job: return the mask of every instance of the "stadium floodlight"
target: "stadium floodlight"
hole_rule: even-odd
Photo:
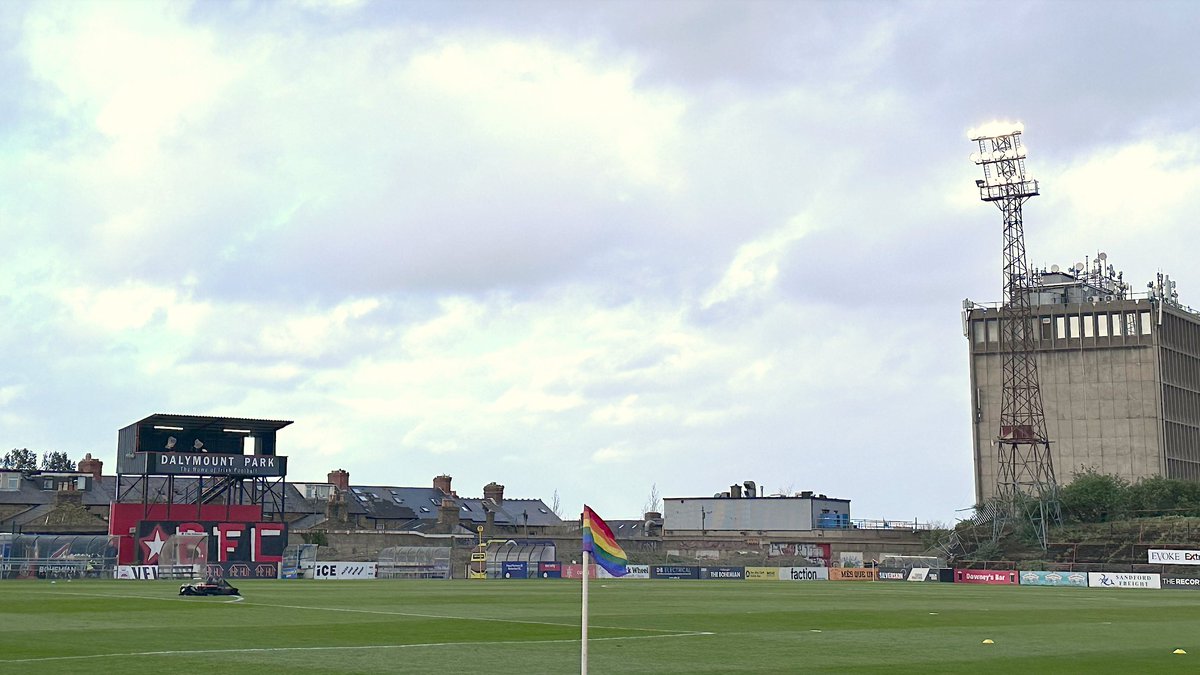
[[[977,151],[971,154],[971,161],[983,168],[984,178],[976,181],[981,200],[991,202],[1005,202],[1011,205],[1014,200],[1018,203],[1039,194],[1038,182],[1028,177],[1025,171],[1025,160],[1027,156],[1027,149],[1022,142],[1023,125],[1018,122],[992,122],[971,130],[970,139],[977,144]]]

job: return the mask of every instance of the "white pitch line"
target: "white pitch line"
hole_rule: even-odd
[[[223,654],[286,652],[293,651],[332,651],[398,649],[441,647],[516,645],[578,643],[579,639],[564,639],[491,641],[424,643],[384,645],[298,647],[209,649],[203,650],[171,650],[44,657],[3,660],[0,664],[35,663],[45,662],[145,656],[177,656]],[[660,635],[613,637],[589,638],[589,642],[596,641],[615,641],[657,639],[677,637],[689,637],[715,635],[711,632],[686,632]]]
[[[569,623],[484,617],[468,617],[420,613],[348,608],[319,607],[286,605],[256,602],[247,602],[246,605],[281,608],[307,610],[388,615],[423,618],[508,623],[580,628],[580,623]],[[679,632],[666,629],[660,629],[633,627],[602,626],[591,624],[591,628],[676,634]]]
[[[318,611],[324,611],[435,619],[505,623],[575,628],[580,628],[580,624],[555,622],[484,617],[470,617],[395,611],[346,608],[301,606],[245,601],[242,606],[253,606]],[[59,594],[124,599],[139,599],[169,601],[195,601],[195,598],[150,596],[124,595],[64,591]],[[694,631],[681,633],[668,629],[660,629],[636,627],[606,626],[592,624],[591,628],[600,629],[647,632],[670,634],[702,634]]]

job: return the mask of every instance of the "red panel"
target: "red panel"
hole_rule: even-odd
[[[959,583],[988,584],[997,585],[1007,585],[1018,584],[1018,572],[1010,570],[990,570],[956,569],[954,582]]]
[[[130,534],[131,530],[136,532],[140,521],[210,521],[251,523],[263,521],[261,505],[223,505],[215,504],[201,505],[198,512],[196,504],[164,504],[114,503],[110,505],[109,534],[118,536],[118,564],[133,564],[138,557],[135,541],[135,536]]]

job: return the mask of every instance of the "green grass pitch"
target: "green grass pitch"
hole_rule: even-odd
[[[610,580],[590,583],[590,670],[594,673],[701,673],[898,672],[931,673],[1200,672],[1200,591],[966,586],[957,584]],[[7,581],[0,584],[0,673],[278,673],[282,672],[425,673],[578,673],[581,582],[565,580],[491,581],[300,581],[241,582],[244,599],[177,597],[178,583],[122,581]]]

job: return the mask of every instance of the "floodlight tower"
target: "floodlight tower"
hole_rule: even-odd
[[[1026,512],[1025,505],[1036,499],[1036,513],[1030,513],[1043,547],[1047,544],[1047,520],[1059,521],[1057,486],[1047,433],[1036,360],[1031,299],[1040,282],[1031,275],[1027,262],[1023,228],[1022,205],[1030,198],[1039,194],[1038,181],[1027,178],[1025,171],[1026,150],[1022,142],[1023,124],[988,124],[972,131],[969,138],[979,146],[971,159],[983,169],[984,178],[976,181],[982,201],[995,203],[1003,214],[1003,300],[999,319],[1002,368],[1000,428],[995,443],[997,450],[996,496],[998,505],[994,518],[994,537],[999,535],[1005,521]]]

